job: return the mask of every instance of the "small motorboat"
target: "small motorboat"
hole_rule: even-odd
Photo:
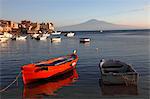
[[[137,85],[138,78],[138,74],[132,66],[120,61],[116,60],[108,60],[102,59],[99,66],[101,71],[101,77],[103,84],[124,84],[128,85],[132,84]]]
[[[34,34],[30,37],[34,38],[37,38],[40,34],[34,33],[36,34]]]
[[[103,31],[104,30],[100,30],[101,34]]]
[[[34,39],[38,40],[45,40],[49,37],[45,36],[36,36],[38,37]]]
[[[80,42],[83,43],[90,42],[90,38],[80,38]]]
[[[50,33],[53,35],[60,35],[62,33],[60,32],[55,31],[55,32]]]
[[[42,34],[43,37],[47,37],[47,38],[51,35],[47,33]]]
[[[27,36],[18,36],[17,35],[16,40],[26,40],[27,38]]]
[[[78,60],[78,56],[76,55],[76,51],[75,49],[73,54],[72,54],[60,57],[51,59],[44,61],[42,61],[38,63],[31,64],[25,65],[21,67],[22,75],[23,80],[24,84],[29,84],[29,83],[37,81],[43,79],[49,78],[63,74],[66,72],[67,72],[75,68]]]
[[[55,95],[58,90],[58,89],[62,88],[66,86],[69,86],[77,81],[78,77],[78,73],[77,73],[76,69],[74,69],[70,71],[65,73],[65,74],[55,77],[51,79],[42,80],[42,81],[29,84],[24,86],[24,89],[23,96],[25,99],[28,98],[33,98],[31,99],[35,98],[35,99],[39,97],[42,98],[43,95],[49,96],[51,95]]]
[[[53,37],[52,39],[51,37],[51,42],[61,42],[61,38],[59,37]]]
[[[10,39],[6,37],[0,37],[0,42],[3,43],[8,41]]]
[[[43,36],[39,38],[41,39],[39,40],[45,40],[49,37],[45,36]]]
[[[4,35],[1,31],[0,34],[0,38],[4,37]]]
[[[4,36],[8,38],[11,38],[13,35],[7,32],[4,32]]]
[[[72,32],[68,33],[64,36],[71,37],[72,37],[76,34]]]

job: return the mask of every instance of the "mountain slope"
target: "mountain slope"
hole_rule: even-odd
[[[90,20],[89,20],[83,23],[69,26],[65,26],[57,28],[56,29],[56,30],[61,31],[82,31],[97,30],[117,30],[132,29],[139,29],[139,28],[131,26],[121,25],[113,24],[108,22],[96,20],[97,19],[92,19]]]

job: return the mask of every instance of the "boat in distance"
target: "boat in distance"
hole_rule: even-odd
[[[14,35],[14,37],[13,35],[11,39],[14,40],[26,40],[27,38],[27,36],[18,36]]]
[[[10,39],[9,38],[5,37],[0,37],[0,43],[6,42]]]
[[[90,42],[90,38],[80,38],[80,43],[83,43]]]
[[[63,56],[57,58],[53,58],[45,61],[42,61],[38,63],[31,64],[25,65],[21,67],[22,76],[24,84],[29,84],[29,83],[37,81],[41,79],[44,79],[60,75],[65,73],[66,72],[71,70],[75,68],[78,60],[78,57],[75,50],[74,53],[69,55]]]
[[[51,37],[51,42],[61,42],[61,38],[59,37],[53,37],[52,39]]]
[[[45,40],[49,37],[45,36],[36,36],[38,37],[34,39],[38,40]]]
[[[68,37],[72,37],[76,34],[72,32],[68,33],[67,33],[64,35]]]
[[[53,35],[60,35],[62,33],[60,32],[55,31],[55,32],[50,33]]]
[[[20,36],[16,37],[16,40],[23,40],[27,39],[27,36]]]
[[[138,74],[132,66],[120,61],[116,60],[108,60],[102,59],[99,65],[101,71],[101,75],[102,83],[105,84],[111,85],[112,84],[118,84],[133,85],[137,85],[138,77],[139,75]]]

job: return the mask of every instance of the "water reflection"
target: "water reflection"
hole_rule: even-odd
[[[119,95],[117,96],[124,95],[138,95],[138,89],[137,85],[128,85],[130,86],[122,85],[105,85],[100,82],[101,92],[103,96],[112,96]]]
[[[47,79],[43,81],[43,80],[37,83],[38,82],[34,83],[33,83],[24,87],[24,91],[23,95],[25,95],[22,97],[27,98],[37,98],[45,96],[54,95],[55,95],[55,92],[59,89],[65,86],[68,86],[73,83],[78,79],[78,74],[76,70],[76,69],[73,70],[68,72],[63,75],[55,77],[56,78],[51,79]]]
[[[8,46],[8,42],[0,42],[0,46],[1,48],[6,47]]]
[[[80,44],[84,44],[83,45],[88,47],[88,45],[89,47],[91,43],[89,42],[80,42]]]
[[[60,45],[61,43],[62,42],[58,42],[52,41],[54,42],[50,42],[54,45]]]

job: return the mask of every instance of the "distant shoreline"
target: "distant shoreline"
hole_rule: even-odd
[[[101,33],[106,32],[127,32],[131,31],[129,32],[142,31],[150,31],[150,29],[129,29],[127,30],[103,30],[103,32],[102,32],[99,31],[101,30],[89,30],[75,31],[76,30],[70,31],[60,31],[63,32],[99,32]]]

